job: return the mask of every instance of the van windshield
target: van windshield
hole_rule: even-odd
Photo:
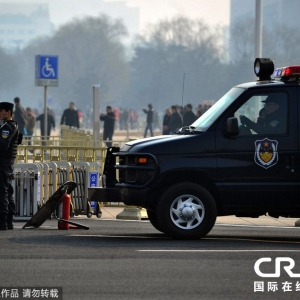
[[[193,131],[198,131],[205,132],[217,119],[245,90],[246,89],[235,87],[230,90],[220,99],[209,109],[192,124],[191,127],[195,130]]]

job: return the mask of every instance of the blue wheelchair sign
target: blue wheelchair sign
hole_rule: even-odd
[[[99,173],[97,172],[90,172],[90,178],[89,187],[97,187],[100,185],[98,184],[99,178]]]
[[[35,58],[35,85],[40,86],[58,86],[58,55],[36,55]]]
[[[42,79],[58,79],[58,56],[54,56],[48,55],[50,56],[44,56],[40,55],[39,58],[39,78]]]

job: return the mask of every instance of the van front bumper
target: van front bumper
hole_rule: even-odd
[[[110,188],[94,187],[88,189],[88,201],[93,202],[91,201],[98,202],[121,202],[125,204],[126,205],[133,205],[142,207],[146,207],[146,200],[147,190],[145,189],[139,190],[122,188],[124,189],[116,188]]]

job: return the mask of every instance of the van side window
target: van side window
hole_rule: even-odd
[[[234,114],[238,119],[240,135],[265,134],[286,134],[287,130],[288,110],[288,100],[287,93],[272,93],[260,95],[254,95],[243,104]]]

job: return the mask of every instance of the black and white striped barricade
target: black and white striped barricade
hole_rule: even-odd
[[[77,188],[72,193],[72,197],[74,205],[74,209],[75,215],[85,215],[90,218],[94,214],[100,218],[102,214],[100,208],[100,202],[94,202],[92,203],[88,202],[88,187],[99,187],[100,177],[100,164],[96,162],[72,162],[72,180],[77,183]]]
[[[36,213],[38,209],[41,204],[41,174],[43,173],[42,166],[36,163],[24,163],[20,164],[14,164],[14,178],[12,182],[12,185],[14,189],[14,194],[16,209],[16,213],[14,217],[15,220],[28,220]]]

